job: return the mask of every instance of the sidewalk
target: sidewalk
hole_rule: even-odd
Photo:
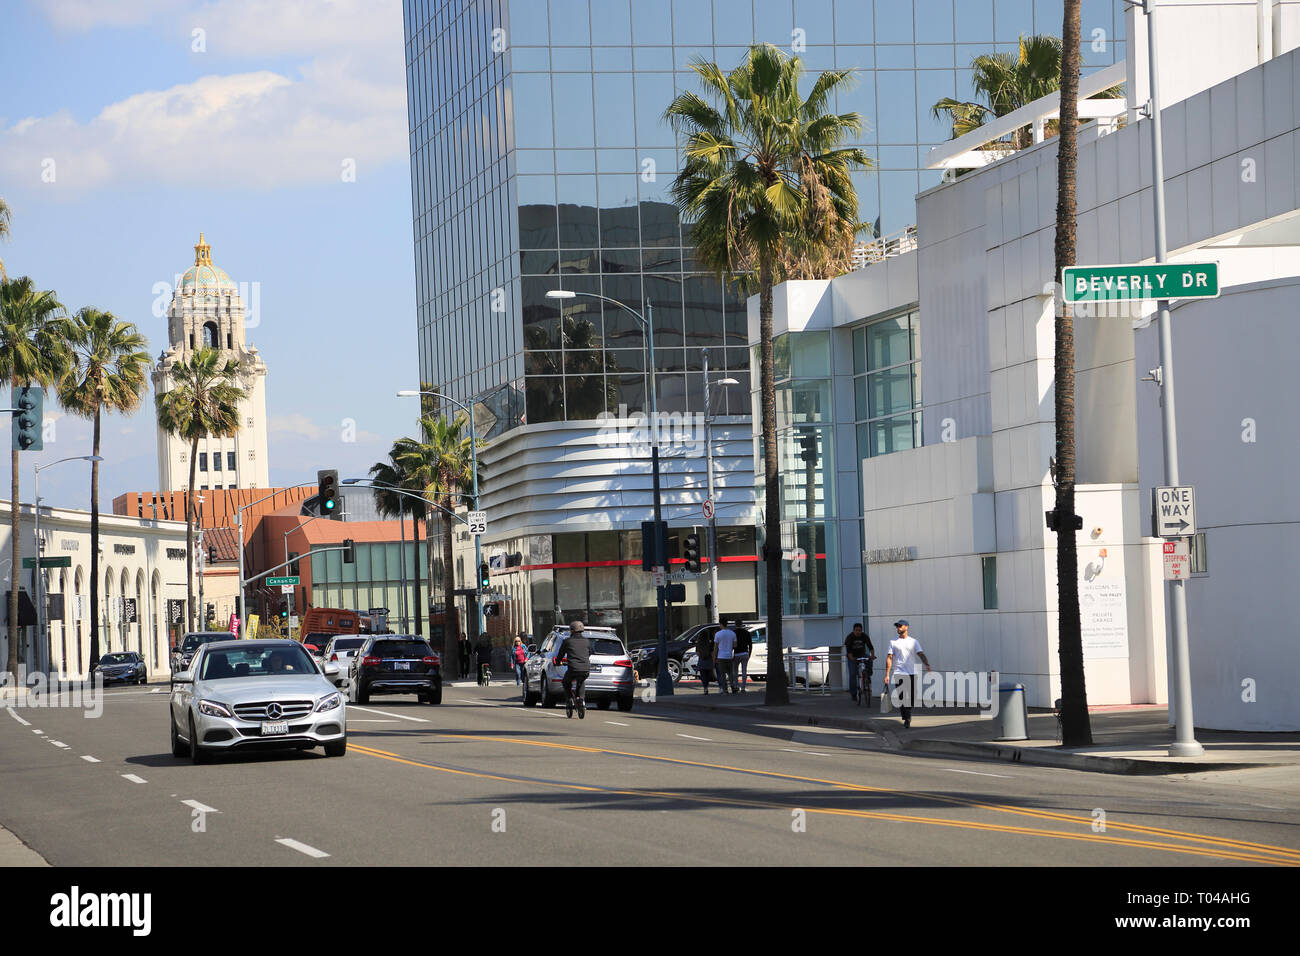
[[[6,867],[29,866],[49,866],[48,862],[38,853],[30,848],[9,831],[0,826],[0,868]]]
[[[881,713],[878,696],[871,707],[857,706],[845,691],[790,691],[790,705],[769,708],[764,704],[765,684],[754,684],[742,695],[703,694],[697,685],[678,684],[673,698],[659,698],[655,705],[744,716],[753,720],[871,733],[881,750],[959,756],[1117,774],[1167,774],[1246,769],[1273,766],[1300,766],[1300,733],[1258,733],[1197,730],[1196,738],[1206,751],[1201,757],[1169,757],[1168,746],[1174,737],[1165,705],[1090,708],[1093,746],[1065,749],[1059,742],[1056,716],[1049,710],[1030,707],[1026,741],[996,742],[999,722],[968,708],[914,708],[911,729],[904,729],[898,713]],[[643,682],[641,694],[652,685]]]

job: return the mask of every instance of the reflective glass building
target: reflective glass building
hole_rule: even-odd
[[[829,67],[857,67],[858,85],[833,105],[864,118],[863,146],[878,168],[855,175],[862,221],[884,236],[913,224],[914,194],[938,182],[940,173],[923,169],[927,149],[949,138],[950,128],[930,110],[944,96],[974,100],[969,64],[978,53],[1015,50],[1020,34],[1061,32],[1062,0],[405,0],[405,21],[421,376],[461,399],[486,398],[502,429],[519,422],[593,419],[602,411],[644,407],[647,380],[642,335],[634,318],[592,300],[569,300],[563,312],[543,295],[550,287],[599,292],[640,311],[651,300],[655,314],[660,410],[698,410],[703,397],[698,347],[711,347],[711,366],[748,382],[743,301],[714,277],[701,274],[668,198],[677,166],[673,134],[661,116],[676,94],[697,87],[688,63],[697,55],[732,68],[750,43],[766,41],[800,55],[811,74]],[[1123,0],[1083,0],[1084,70],[1124,58]]]

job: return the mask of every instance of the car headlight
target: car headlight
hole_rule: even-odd
[[[198,708],[199,712],[204,715],[209,716],[227,718],[233,718],[232,712],[222,704],[208,700],[200,700]]]
[[[341,703],[341,695],[338,693],[334,693],[321,700],[315,709],[315,712],[320,713],[335,709],[339,707]]]

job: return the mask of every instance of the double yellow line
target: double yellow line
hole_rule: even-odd
[[[1300,850],[1143,825],[1108,821],[1105,828],[1183,842],[1171,843],[1109,835],[1105,833],[1052,830],[877,811],[831,808],[801,807],[806,813],[958,828],[1164,851],[1229,860],[1300,867]],[[821,778],[631,752],[517,738],[443,733],[434,733],[438,737],[518,745],[624,757],[822,785],[843,790],[912,797],[971,808],[1084,826],[1091,830],[1094,819],[1060,812],[1010,806],[945,795],[868,786]],[[709,804],[790,810],[790,805],[758,800],[707,797],[696,794],[638,789],[620,789],[467,770],[404,758],[400,755],[353,743],[351,749],[364,754],[415,767],[462,776],[582,792],[642,797],[651,796]]]

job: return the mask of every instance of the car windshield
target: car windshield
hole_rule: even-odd
[[[287,645],[273,646],[256,646],[222,649],[207,652],[204,658],[200,680],[206,681],[249,677],[272,676],[295,676],[316,675],[318,671],[308,655],[301,647]]]
[[[105,654],[100,661],[100,665],[103,666],[123,664],[134,663],[135,659],[134,654],[122,653]]]
[[[197,634],[190,634],[185,637],[181,647],[182,652],[191,652],[201,645],[215,641],[232,639],[232,635],[226,632],[218,632],[220,633]]]
[[[432,655],[432,649],[427,643],[420,641],[411,641],[391,640],[389,641],[376,641],[369,652],[371,656],[383,659],[421,659]]]

